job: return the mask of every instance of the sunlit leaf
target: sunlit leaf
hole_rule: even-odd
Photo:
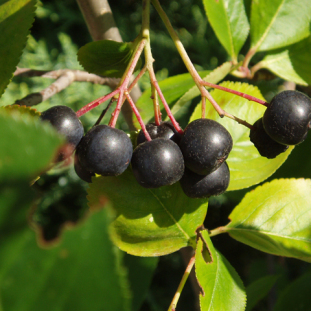
[[[200,297],[200,301],[201,311],[217,311],[222,310],[231,311],[241,311],[245,310],[246,298],[244,286],[240,278],[234,269],[226,259],[226,258],[215,249],[208,235],[207,231],[201,231],[204,240],[200,239],[198,240],[195,258],[195,270],[198,281],[203,293]]]
[[[311,45],[311,35],[308,38],[288,47],[272,51],[266,55],[262,61],[260,62],[261,68],[267,68],[280,77],[286,80],[294,82],[301,85],[311,85],[311,61],[310,57]]]
[[[297,42],[309,36],[310,34],[311,8],[311,2],[308,0],[302,0],[298,2],[295,0],[262,0],[258,1],[252,1],[251,14],[251,48],[257,51],[264,51],[283,47]]]
[[[228,0],[221,0],[217,1],[213,0],[203,0],[203,5],[204,3],[206,13],[210,23],[218,38],[221,43],[225,48],[232,59],[236,61],[239,52],[246,40],[247,36],[249,32],[249,25],[244,6],[243,0],[232,1]]]
[[[311,207],[310,203],[311,197],[311,181],[302,179],[279,179],[265,184],[248,193],[230,215],[231,222],[224,228],[234,239],[267,253],[281,256],[292,257],[311,262]]]

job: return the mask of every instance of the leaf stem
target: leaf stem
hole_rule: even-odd
[[[224,226],[220,227],[219,227],[209,231],[209,236],[212,237],[220,234],[225,233],[227,232],[226,227],[222,227]]]
[[[195,253],[191,258],[186,269],[179,285],[176,292],[168,309],[168,311],[174,311],[176,307],[182,291],[186,282],[193,267],[195,262]]]

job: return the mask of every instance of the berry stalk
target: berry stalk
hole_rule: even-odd
[[[152,140],[147,130],[146,129],[145,125],[134,102],[128,92],[125,92],[125,95],[136,117],[146,138],[149,142],[150,141]]]
[[[267,107],[270,104],[253,96],[237,91],[221,86],[207,82],[202,80],[200,83],[203,85],[208,86],[215,89],[223,90],[223,91],[231,93],[244,98],[250,101],[253,101],[263,105]]]

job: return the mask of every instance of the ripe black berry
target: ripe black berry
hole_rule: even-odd
[[[289,146],[280,144],[272,139],[265,131],[263,126],[262,119],[263,118],[260,118],[254,123],[253,128],[250,132],[250,139],[253,143],[257,149],[261,156],[271,159],[284,152],[289,148],[287,147]]]
[[[78,154],[76,152],[75,157],[74,168],[77,175],[83,180],[89,183],[93,182],[92,181],[92,177],[95,176],[95,173],[89,171],[84,167],[81,164],[78,158]]]
[[[214,120],[206,119],[198,119],[187,125],[179,145],[184,157],[186,167],[197,174],[206,175],[217,169],[227,158],[232,148],[232,138],[229,132],[220,124]]]
[[[44,121],[49,121],[54,128],[60,133],[65,136],[67,142],[75,147],[77,146],[83,136],[84,132],[83,126],[81,122],[76,115],[76,113],[70,108],[66,106],[55,106],[48,109],[41,114],[40,118]]]
[[[146,125],[146,129],[152,139],[160,138],[169,139],[170,139],[176,143],[179,143],[181,136],[176,130],[173,126],[171,122],[165,122],[167,121],[163,122],[158,126],[154,123],[150,123]],[[145,135],[144,134],[141,130],[137,137],[137,145],[138,145],[146,141]]]
[[[205,176],[197,174],[186,168],[183,176],[180,181],[181,186],[184,192],[188,197],[193,198],[207,198],[211,196],[221,195],[227,188],[229,184],[230,180],[230,172],[228,166],[225,161],[218,169],[209,174]]]
[[[155,188],[167,185],[170,185],[180,180],[184,172],[184,162],[182,154],[177,144],[170,140],[161,138],[159,138],[154,140],[143,143],[137,146],[133,153],[132,161],[131,161],[133,173],[139,184],[146,188]]]
[[[295,145],[300,143],[305,139],[310,127],[311,117],[311,102],[310,98],[302,93],[296,91],[292,91],[283,91],[274,97],[266,110],[263,119],[263,126],[268,135],[274,140],[281,144],[288,145]]]
[[[90,130],[83,138],[77,148],[78,159],[80,163],[87,171],[96,173],[105,176],[115,176],[119,175],[125,171],[129,164],[132,156],[133,149],[131,141],[127,134],[118,129],[112,128],[106,125],[97,125]]]

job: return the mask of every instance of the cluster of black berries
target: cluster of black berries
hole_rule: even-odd
[[[59,132],[65,136],[72,149],[76,149],[75,158],[75,170],[79,177],[89,183],[96,174],[107,176],[117,176],[124,172],[131,162],[133,174],[140,185],[146,188],[155,188],[173,184],[179,181],[185,194],[192,198],[204,198],[223,193],[229,185],[230,173],[226,160],[232,148],[232,138],[228,131],[218,122],[208,119],[199,119],[192,122],[186,127],[182,135],[177,132],[170,122],[163,122],[158,126],[153,123],[147,124],[146,128],[152,140],[147,141],[142,130],[137,136],[137,146],[133,152],[133,144],[127,134],[120,130],[106,125],[96,125],[84,135],[83,126],[73,110],[65,106],[55,106],[42,113],[41,119],[49,121]],[[273,158],[287,149],[289,145],[297,145],[305,139],[311,124],[311,100],[304,94],[294,91],[284,91],[273,98],[262,118],[256,121],[250,133],[250,138],[262,156]],[[64,159],[62,153],[59,158]]]
[[[192,198],[204,198],[223,193],[229,185],[230,175],[228,166],[225,162],[232,148],[232,138],[228,131],[221,125],[215,121],[208,119],[195,120],[188,125],[182,135],[177,132],[170,122],[163,122],[158,126],[152,123],[147,125],[147,131],[153,140],[147,142],[142,130],[137,138],[137,146],[133,152],[133,144],[127,134],[120,130],[104,125],[95,126],[83,136],[83,126],[72,109],[65,106],[55,106],[42,113],[41,119],[49,121],[58,131],[66,137],[68,143],[76,150],[75,157],[75,169],[78,176],[89,183],[96,174],[107,176],[117,176],[124,172],[131,162],[133,173],[139,184],[146,188],[155,188],[173,184],[179,181],[185,194]],[[64,155],[58,158],[63,159]]]
[[[260,155],[271,159],[284,152],[287,150],[289,145],[296,145],[302,142],[306,137],[311,125],[311,101],[309,97],[304,94],[297,91],[292,91],[284,91],[275,96],[265,111],[264,116],[254,123],[253,128],[250,132],[250,139],[257,149]]]

